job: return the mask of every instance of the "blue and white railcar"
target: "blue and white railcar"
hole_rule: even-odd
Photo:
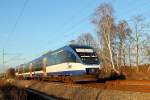
[[[25,67],[23,72],[26,78],[27,77],[52,77],[65,76],[78,77],[78,76],[83,78],[82,76],[94,75],[97,74],[100,68],[100,63],[96,53],[92,48],[88,46],[73,45],[69,45],[61,48],[52,52],[48,52],[48,53],[40,57],[35,60],[31,61],[30,63],[26,64],[26,67]]]
[[[46,55],[45,58],[46,59],[48,60],[48,64],[46,68],[46,71],[48,75],[68,75],[72,76],[77,75],[89,74],[93,72],[93,73],[97,73],[96,72],[100,66],[99,65],[99,60],[96,54],[92,48],[87,46],[80,46],[70,45],[62,48]]]

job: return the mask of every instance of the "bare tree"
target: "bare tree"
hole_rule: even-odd
[[[144,38],[144,33],[145,35],[144,30],[150,26],[144,22],[144,20],[143,16],[139,15],[138,15],[134,17],[134,29],[135,37],[136,51],[136,66],[140,66],[139,65],[141,62],[142,57],[141,59],[141,54],[142,52],[141,51],[143,47],[142,48],[143,45],[141,44],[145,41]]]
[[[6,72],[8,78],[14,78],[15,76],[15,69],[13,68],[9,68]]]
[[[121,20],[123,21],[120,21],[118,25],[118,29],[119,43],[119,54],[120,62],[119,60],[120,64],[121,67],[122,63],[123,62],[124,67],[126,64],[126,58],[125,47],[125,43],[128,36],[130,35],[131,31],[131,30],[128,24],[125,20]]]
[[[142,64],[149,63],[150,59],[149,61],[150,54],[149,56],[150,44],[150,35],[143,33],[143,36],[139,38],[141,38],[140,45],[140,59],[139,63]]]
[[[131,68],[132,64],[130,63],[132,63],[131,58],[132,51],[131,53],[133,46],[132,48],[133,41],[133,37],[130,35],[127,40],[128,40],[128,45],[127,43],[128,47],[127,46],[128,50],[128,62]]]
[[[147,47],[146,48],[147,54],[149,57],[150,60],[150,40],[147,42]],[[149,34],[148,39],[150,39],[150,36]]]
[[[96,10],[94,14],[92,22],[97,26],[98,37],[100,38],[100,41],[102,45],[103,51],[106,57],[109,58],[109,59],[112,69],[113,70],[119,74],[119,73],[116,69],[114,64],[113,53],[112,43],[114,36],[115,31],[114,33],[113,30],[114,26],[114,22],[113,18],[114,20],[112,13],[113,15],[113,9],[111,5],[107,4],[101,4]]]
[[[147,54],[149,57],[149,61],[150,59],[150,46],[148,50],[147,48]]]
[[[82,35],[77,38],[76,44],[85,45],[87,45],[95,48],[96,46],[96,42],[93,36],[89,33],[83,33]]]

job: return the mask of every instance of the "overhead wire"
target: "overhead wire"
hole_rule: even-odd
[[[10,41],[11,36],[13,36],[19,22],[21,18],[22,17],[26,7],[29,1],[30,0],[25,0],[22,7],[20,12],[19,13],[19,14],[16,19],[12,29],[10,33],[9,33],[5,43],[6,46],[8,43],[8,39]]]
[[[134,10],[136,9],[136,10],[141,10],[141,7],[143,7],[142,5],[146,5],[147,3],[146,4],[144,3],[144,4],[142,4],[140,3],[138,4],[138,2],[136,2],[134,3],[134,7],[131,8],[131,7],[128,7],[127,10],[125,12],[121,12],[125,14],[129,12],[135,12],[133,11]],[[133,17],[135,15],[129,16],[127,17],[127,20],[132,20],[130,18]],[[146,12],[144,12],[145,15],[147,13],[147,11]],[[142,15],[143,13],[141,13]],[[138,15],[139,15],[140,13]],[[138,8],[137,7],[138,7]],[[140,8],[140,9],[139,8]],[[121,15],[121,14],[120,14]]]
[[[80,20],[76,23],[70,26],[69,28],[62,32],[60,32],[65,34],[66,35],[61,36],[64,37],[65,37],[65,38],[70,36],[71,35],[73,34],[66,34],[67,33],[72,30],[74,29],[80,25],[84,22],[90,19],[87,19],[91,16],[89,15],[87,16]],[[108,3],[114,4],[116,1],[110,0]],[[68,22],[70,21],[68,21],[64,24],[66,25],[62,25],[65,26],[69,24]],[[55,41],[55,44],[59,42],[61,43],[63,42],[57,41]],[[72,20],[72,18],[76,18],[73,16],[69,19]],[[83,9],[79,10],[80,15],[81,14],[81,10]],[[91,2],[88,6],[87,4],[87,9],[90,4],[91,6]],[[57,36],[55,40],[57,40],[58,37]],[[50,43],[49,40],[48,43]],[[79,13],[75,14],[76,15]],[[52,41],[51,43],[53,43]],[[64,27],[63,26],[63,28],[64,28]],[[64,41],[64,40],[63,39],[63,41]]]
[[[25,0],[21,9],[18,16],[17,17],[13,26],[11,30],[6,39],[5,45],[2,47],[4,48],[6,44],[7,46],[10,40],[11,42],[11,36],[13,36],[19,22],[21,18],[22,17],[26,7],[29,1],[30,0]],[[7,55],[17,55],[15,56],[21,55],[16,53],[14,54],[8,54],[7,52]],[[10,61],[9,59],[7,62],[7,64],[9,60]]]
[[[81,23],[85,22],[85,21],[90,20],[88,18],[91,17],[89,15],[84,17],[84,18],[83,18],[74,24],[70,25],[71,26],[64,30],[63,32],[60,33],[64,33],[65,35],[62,36],[62,37],[67,37],[69,34],[65,34],[79,26]],[[83,11],[83,9],[85,10],[84,8],[89,8],[89,5],[91,5],[91,2],[90,2],[86,5],[87,6],[81,9],[76,14],[72,15],[72,17],[70,18],[70,20],[73,20],[73,19],[77,18],[76,16],[73,15],[78,15],[80,13],[80,14],[86,11]],[[65,26],[70,24],[70,21],[68,21],[65,23],[65,25],[62,26]],[[95,2],[93,3],[93,1],[92,2],[93,4],[95,4]],[[98,1],[98,0],[95,0],[95,1]],[[62,27],[65,28],[65,27]],[[49,40],[48,43],[49,43]],[[56,32],[56,33],[58,33]],[[83,11],[83,12],[82,11]],[[57,37],[56,38],[57,38]]]
[[[143,14],[150,14],[150,13],[148,13],[149,11],[144,12]],[[73,27],[75,27],[76,25],[73,25],[73,26],[72,25],[70,29],[73,29]],[[112,0],[111,3],[114,3]],[[64,35],[65,38],[67,35]],[[131,21],[130,19],[129,21]],[[71,35],[73,35],[71,34]],[[136,3],[137,4],[137,3]],[[84,20],[83,20],[84,21]],[[78,25],[78,24],[77,24]],[[67,31],[66,31],[67,32]]]
[[[66,34],[61,37],[66,37],[69,35],[65,33],[67,33],[73,29],[74,29],[80,25],[82,23],[90,19],[87,18],[91,17],[89,15],[84,17],[78,21],[76,22],[74,23],[76,24],[68,25],[72,22],[69,21],[73,21],[71,20],[76,19],[78,14],[80,13],[80,16],[82,12],[83,14],[85,12],[85,8],[89,8],[89,5],[94,4],[96,3],[94,2],[93,1],[93,0],[90,1],[92,2],[90,2],[85,6],[79,9],[77,9],[79,10],[75,13],[65,22],[64,23],[62,26],[63,26],[61,29],[61,31],[64,31],[59,33],[63,33]],[[51,44],[54,43],[54,42],[52,42],[49,40],[45,43],[47,44],[51,43]],[[58,43],[63,43],[59,41],[56,41],[55,40],[55,44]],[[56,40],[57,40],[58,36],[56,34],[56,37],[53,38]],[[57,34],[58,33],[58,29],[56,32],[53,33]],[[66,26],[69,26],[67,29]],[[94,0],[96,1],[97,1],[99,0]],[[48,52],[47,49],[46,52]],[[42,48],[44,49],[43,46]],[[45,54],[45,51],[44,52]],[[40,53],[41,55],[41,52]],[[42,53],[43,55],[43,52]]]
[[[79,24],[84,23],[82,22],[89,20],[86,18],[90,17],[88,16],[82,19],[76,23],[72,25],[63,32],[60,33],[66,33],[74,29],[76,28],[74,27],[78,27]],[[70,24],[70,22],[68,21],[66,22],[65,22],[62,29],[63,31],[63,28],[66,28],[64,27]],[[75,19],[75,16],[73,14],[70,18],[70,20]],[[63,37],[66,37],[71,35],[73,34],[67,34],[63,35]],[[79,10],[80,12],[81,12],[81,10]],[[75,15],[76,15],[76,14],[75,13]],[[17,23],[18,23],[18,22],[17,21]],[[57,31],[58,31],[58,30],[57,29]],[[57,39],[57,36],[56,37]],[[49,41],[48,40],[48,42],[49,42]],[[59,42],[60,42],[60,41],[59,40]],[[55,43],[56,43],[56,42],[55,41]],[[81,14],[81,13],[80,13],[80,14]]]
[[[71,16],[68,20],[67,18],[67,21],[62,24],[64,26],[60,28],[64,28],[70,24],[70,20],[75,19],[79,13],[80,13],[80,14],[84,12],[82,9],[84,9],[82,8],[81,10],[81,8],[77,10],[77,12],[72,15]],[[94,1],[92,0],[91,0],[92,2],[88,2],[88,3],[84,8],[88,8],[89,5]]]
[[[91,15],[89,15],[85,17],[80,20],[76,23],[72,25],[67,29],[64,31],[62,32],[66,35],[63,35],[63,39],[65,36],[65,38],[70,36],[71,35],[73,34],[65,34],[68,33],[70,31],[71,31],[80,25],[84,22],[90,19]],[[110,0],[108,3],[114,4],[116,1]],[[88,6],[92,4],[90,2],[90,4]],[[98,1],[99,0],[97,0],[97,1]],[[95,5],[95,2],[94,3]],[[80,12],[81,12],[81,11],[80,10]]]

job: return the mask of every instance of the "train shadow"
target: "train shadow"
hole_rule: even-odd
[[[81,84],[94,83],[104,83],[108,81],[117,80],[125,80],[126,78],[124,74],[119,74],[119,75],[116,73],[112,72],[109,76],[101,78],[102,77],[98,77],[96,81],[84,81],[76,82],[76,84]]]
[[[125,75],[114,75],[116,76],[112,76],[104,78],[98,78],[98,80],[96,81],[84,81],[76,82],[76,84],[82,84],[95,83],[104,83],[108,81],[117,80],[125,80],[125,78],[126,80]]]
[[[118,74],[114,72],[112,72],[108,77],[100,78],[99,77],[97,82],[100,83],[105,83],[106,81],[119,80],[125,80],[126,78],[124,74]]]

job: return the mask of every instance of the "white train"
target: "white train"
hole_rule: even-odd
[[[49,79],[63,81],[69,80],[74,81],[86,81],[97,80],[97,78],[100,68],[100,62],[95,51],[91,47],[87,46],[73,45],[67,45],[57,50],[50,52],[49,52],[34,60],[28,63],[17,66],[16,71],[16,76],[18,76],[20,78],[29,79],[33,78],[42,79]]]

